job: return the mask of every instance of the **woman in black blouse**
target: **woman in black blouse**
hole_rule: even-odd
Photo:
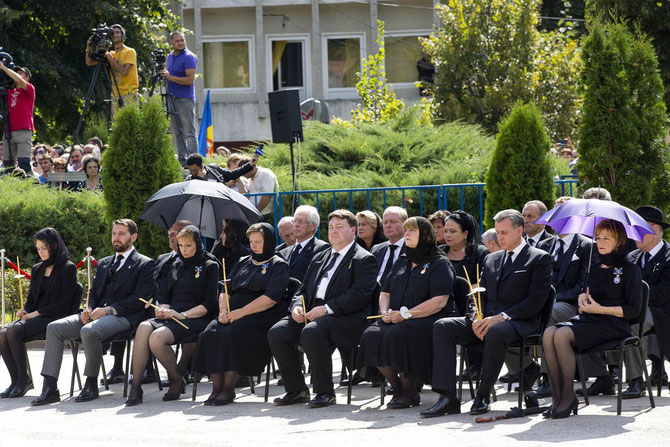
[[[223,226],[220,238],[214,243],[210,251],[211,255],[212,253],[220,263],[223,258],[225,261],[226,275],[229,276],[233,268],[239,261],[241,257],[246,256],[250,254],[249,243],[245,233],[249,225],[240,221],[232,219],[223,219]]]
[[[251,225],[246,233],[249,239],[252,255],[241,259],[232,271],[228,287],[230,310],[228,309],[225,293],[221,293],[219,300],[220,313],[217,320],[211,322],[201,336],[198,350],[194,359],[194,368],[197,372],[210,375],[213,383],[213,392],[203,404],[207,405],[226,405],[232,403],[235,397],[234,387],[238,376],[254,376],[260,374],[270,357],[270,351],[267,339],[267,333],[270,327],[286,315],[288,303],[285,296],[289,278],[288,264],[280,257],[275,255],[276,237],[272,226],[266,223]]]
[[[170,384],[169,390],[163,397],[163,401],[177,400],[185,387],[183,375],[178,368],[175,355],[171,345],[188,336],[200,333],[210,321],[216,309],[219,265],[211,259],[207,259],[202,249],[202,241],[199,229],[191,224],[181,230],[177,236],[179,257],[172,266],[163,291],[158,292],[159,309],[155,312],[156,317],[141,323],[137,330],[133,347],[133,380],[126,406],[132,406],[142,402],[141,378],[152,353],[167,371]],[[173,321],[173,317],[183,322],[188,329]]]
[[[469,277],[473,283],[477,283],[477,265],[482,266],[484,257],[489,254],[489,250],[478,242],[477,225],[473,216],[461,210],[457,210],[450,214],[445,220],[444,231],[446,246],[441,247],[447,254],[454,267],[456,275],[465,278]],[[464,274],[467,269],[468,275]]]
[[[603,220],[597,226],[595,232],[599,260],[601,265],[592,269],[590,275],[586,292],[578,297],[579,311],[580,315],[546,329],[543,336],[543,344],[553,396],[553,406],[544,413],[545,417],[556,419],[568,417],[571,412],[577,413],[578,401],[573,390],[573,381],[576,362],[573,347],[585,349],[613,340],[625,338],[631,334],[629,320],[638,316],[640,312],[642,296],[641,272],[638,266],[626,261],[626,248],[627,236],[622,224],[612,220]]]
[[[380,309],[384,317],[369,327],[362,335],[359,356],[366,367],[377,367],[397,392],[386,407],[394,409],[406,408],[418,405],[420,400],[414,383],[430,383],[432,371],[432,326],[437,319],[455,315],[453,301],[448,299],[453,295],[455,275],[451,264],[436,246],[434,229],[430,221],[422,217],[410,217],[403,225],[405,232],[405,253],[398,258],[383,285],[379,300]],[[413,315],[407,320],[397,311],[403,306],[408,308]]]
[[[11,384],[0,396],[4,398],[15,398],[24,396],[27,391],[34,388],[26,369],[27,361],[25,354],[24,340],[31,338],[44,333],[49,323],[72,313],[76,298],[72,295],[77,292],[77,274],[75,265],[69,261],[69,252],[58,232],[52,228],[44,228],[36,233],[33,238],[39,255],[42,261],[32,266],[30,287],[24,307],[17,312],[18,320],[0,331],[0,352],[10,374]]]

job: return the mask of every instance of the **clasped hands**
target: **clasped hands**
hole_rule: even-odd
[[[397,324],[402,322],[406,320],[399,311],[396,311],[389,309],[380,313],[383,315],[382,320],[385,323],[390,323]]]
[[[237,320],[242,319],[245,315],[242,309],[236,309],[229,312],[225,307],[222,307],[218,317],[218,321],[222,324],[230,324]]]
[[[603,306],[596,302],[588,291],[579,295],[578,300],[578,313],[592,313],[596,314],[598,313],[602,313]]]
[[[38,312],[36,311],[30,312],[30,313],[24,310],[25,309],[20,309],[17,313],[17,318],[21,320],[28,320],[36,317],[39,316]]]
[[[103,307],[98,307],[93,309],[89,308],[83,310],[80,316],[81,321],[84,325],[90,322],[101,318],[107,315],[106,309]]]
[[[313,308],[305,314],[304,310],[301,306],[297,306],[292,309],[291,315],[294,321],[301,324],[305,323],[305,316],[308,321],[313,321],[318,318],[328,315],[325,306],[321,305]]]
[[[496,315],[487,317],[480,321],[478,320],[473,321],[472,325],[472,329],[474,333],[479,339],[483,341],[486,334],[490,329],[492,327],[506,320],[501,314]]]
[[[175,318],[180,320],[185,319],[182,313],[178,312],[173,309],[168,308],[163,308],[155,309],[155,318],[164,320],[168,319]]]

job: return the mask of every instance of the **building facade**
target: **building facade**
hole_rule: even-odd
[[[211,91],[215,142],[234,142],[269,139],[271,134],[268,104],[268,92],[284,89],[298,89],[301,101],[310,98],[320,99],[328,106],[329,115],[349,119],[351,110],[356,108],[359,99],[355,89],[356,73],[360,72],[362,60],[377,51],[376,34],[376,20],[385,21],[386,76],[398,96],[408,104],[419,100],[417,62],[422,57],[419,37],[429,35],[436,22],[434,5],[438,0],[186,0],[176,11],[182,16],[185,27],[193,31],[187,38],[188,45],[197,55],[199,60],[196,90],[198,101],[198,117],[202,116],[202,109],[207,90]]]

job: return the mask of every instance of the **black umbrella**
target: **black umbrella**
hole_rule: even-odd
[[[188,220],[198,227],[204,237],[218,239],[220,235],[223,219],[234,219],[250,224],[256,223],[262,219],[261,214],[251,202],[241,194],[230,189],[222,183],[197,180],[193,180],[167,185],[161,189],[145,202],[145,209],[140,218],[147,220],[167,230],[178,220]]]

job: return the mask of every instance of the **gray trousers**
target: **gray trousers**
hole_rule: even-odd
[[[198,144],[196,135],[195,120],[195,101],[188,98],[173,98],[174,103],[178,117],[171,113],[170,116],[170,129],[173,139],[173,143],[176,148],[179,161],[184,164],[187,158],[190,154],[198,152]],[[180,122],[183,134],[179,130],[177,123],[178,118]]]
[[[22,169],[30,176],[31,171],[30,160],[31,157],[32,141],[33,134],[31,130],[20,130],[11,132],[11,145],[7,139],[7,134],[3,138],[3,166],[6,167],[17,165]]]
[[[61,367],[65,340],[72,340],[81,339],[86,361],[84,372],[85,376],[93,378],[98,376],[103,351],[102,346],[103,341],[115,335],[129,330],[132,326],[127,318],[109,315],[82,326],[79,313],[52,322],[47,326],[46,337],[46,343],[42,370],[41,375],[58,378]]]

